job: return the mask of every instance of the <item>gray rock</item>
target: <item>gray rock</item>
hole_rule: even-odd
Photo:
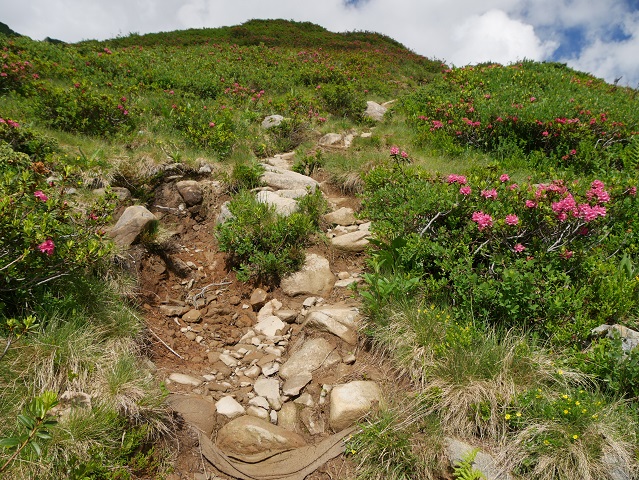
[[[178,373],[173,373],[169,375],[168,379],[173,382],[180,384],[185,385],[196,387],[200,386],[203,382],[202,380],[186,374]]]
[[[293,376],[286,380],[282,388],[282,392],[283,394],[291,397],[299,395],[301,390],[309,383],[312,381],[312,374],[309,372],[303,372]]]
[[[194,426],[203,432],[209,437],[214,430],[216,425],[216,420],[215,416],[216,410],[214,404],[206,399],[192,396],[169,395],[168,402],[172,409],[183,417],[186,422]]]
[[[153,222],[157,222],[157,218],[149,211],[144,207],[140,205],[135,205],[127,208],[119,219],[109,233],[115,243],[122,247],[127,247],[134,243],[142,233],[149,229]]]
[[[225,416],[229,418],[235,418],[239,416],[244,415],[245,411],[244,407],[231,396],[226,396],[218,400],[215,404],[216,410],[218,414]]]
[[[365,230],[360,230],[349,233],[332,238],[331,242],[334,247],[340,250],[348,252],[360,252],[364,251],[369,243],[368,239],[370,236],[370,232]]]
[[[308,195],[310,190],[306,189],[301,189],[296,189],[279,190],[276,192],[280,197],[292,199],[298,199]]]
[[[281,286],[284,293],[289,296],[304,295],[328,295],[334,286],[335,278],[331,271],[329,261],[324,257],[314,254],[308,254],[301,270],[286,277],[281,282]]]
[[[477,451],[472,467],[481,472],[487,480],[512,480],[511,475],[506,472],[502,472],[495,460],[492,456],[482,451]],[[446,450],[451,465],[455,465],[463,460],[465,456],[475,450],[472,446],[459,440],[448,437],[445,438]]]
[[[381,402],[381,391],[376,383],[371,381],[355,381],[345,384],[337,385],[331,390],[330,397],[330,412],[329,421],[332,429],[337,432],[352,425],[372,410],[377,405]]]
[[[350,345],[355,345],[357,342],[357,335],[356,330],[358,326],[358,320],[359,314],[357,310],[353,308],[343,307],[333,307],[328,306],[324,307],[316,307],[309,312],[303,325],[331,333],[337,336]]]
[[[288,216],[297,211],[298,207],[297,201],[291,198],[284,198],[274,192],[266,191],[257,192],[256,198],[258,202],[268,205],[274,208],[275,212],[279,215]]]
[[[186,205],[190,207],[198,204],[202,203],[203,199],[203,193],[200,185],[197,181],[191,180],[184,180],[176,183],[176,187],[179,193],[182,197]]]
[[[220,429],[217,435],[216,444],[225,454],[233,458],[247,462],[255,463],[281,452],[305,446],[306,442],[300,435],[255,417],[243,416],[232,421]]]
[[[274,378],[267,378],[261,377],[256,380],[254,386],[254,390],[257,395],[265,398],[268,400],[276,399],[280,399],[280,394],[279,381]]]
[[[609,325],[605,324],[595,328],[591,332],[591,336],[605,336],[608,338],[614,338],[616,337],[621,338],[622,344],[622,350],[627,353],[639,346],[639,332],[633,330],[620,324]]]
[[[265,118],[261,124],[262,128],[267,129],[280,125],[284,119],[284,117],[280,115],[271,115],[266,117]]]
[[[337,210],[330,213],[324,215],[324,219],[329,223],[338,225],[347,226],[355,224],[357,221],[354,214],[354,209],[346,207],[342,207]]]
[[[326,360],[336,347],[323,338],[314,338],[304,343],[300,349],[293,353],[285,363],[280,368],[279,376],[286,380],[304,372],[311,373],[323,365]]]
[[[230,201],[225,201],[220,207],[220,212],[218,215],[216,219],[216,224],[221,224],[229,220],[234,218],[234,216],[231,212],[229,208]]]
[[[257,324],[253,328],[255,331],[264,335],[271,338],[285,333],[289,329],[289,325],[276,316],[272,314],[271,316],[265,317],[259,320]]]
[[[382,121],[387,110],[387,108],[375,102],[371,101],[367,101],[367,108],[364,114],[367,117],[377,121]]]
[[[279,310],[274,314],[283,321],[287,323],[291,323],[295,322],[296,319],[298,314],[297,312],[293,310],[283,309],[284,310]]]
[[[286,190],[309,189],[313,192],[319,187],[319,183],[310,177],[288,170],[281,169],[268,165],[263,164],[265,171],[261,178],[263,183],[276,190]]]
[[[261,407],[253,406],[249,406],[246,410],[247,415],[262,419],[263,420],[268,420],[269,418],[269,413],[268,409],[265,409]]]
[[[341,134],[333,133],[328,133],[323,136],[319,139],[318,144],[322,146],[335,146],[343,143],[344,138]]]

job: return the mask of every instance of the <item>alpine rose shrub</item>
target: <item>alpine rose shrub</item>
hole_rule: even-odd
[[[383,245],[398,237],[406,239],[404,251],[395,256],[401,264],[395,267],[423,276],[425,285],[436,285],[438,290],[425,293],[436,294],[446,293],[455,304],[459,315],[472,315],[494,325],[538,330],[542,336],[561,343],[583,340],[591,328],[607,321],[620,321],[638,307],[639,281],[633,276],[620,273],[619,263],[625,257],[635,261],[639,258],[639,222],[635,192],[629,180],[599,178],[585,183],[560,179],[514,184],[506,172],[499,175],[482,171],[468,177],[455,174],[439,177],[415,170],[399,170],[380,165],[365,176],[364,215],[373,221],[373,230]]]

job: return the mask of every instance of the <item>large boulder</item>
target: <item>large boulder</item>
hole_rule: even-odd
[[[270,115],[266,117],[265,118],[261,124],[262,128],[267,129],[280,125],[284,119],[284,117],[280,115]]]
[[[121,247],[127,247],[134,243],[142,233],[148,230],[154,222],[157,222],[157,218],[143,206],[139,205],[135,205],[127,208],[116,223],[109,233],[115,243]]]
[[[288,170],[277,168],[263,163],[265,170],[261,178],[263,183],[276,190],[282,190],[309,189],[313,192],[319,187],[319,183],[310,177]]]
[[[301,270],[282,279],[281,284],[282,289],[285,294],[290,296],[305,295],[325,295],[329,294],[333,287],[335,282],[335,277],[331,271],[329,261],[324,257],[314,254],[308,254]]]
[[[370,381],[356,381],[334,386],[330,395],[330,413],[329,420],[331,427],[336,432],[351,426],[361,418],[366,415],[376,406],[381,402],[382,399],[380,387],[374,382]]]
[[[343,145],[344,138],[341,134],[335,133],[328,133],[323,136],[319,139],[318,144],[322,146],[339,146]]]
[[[216,442],[217,446],[228,456],[245,462],[256,463],[282,452],[305,446],[306,444],[302,436],[289,430],[274,425],[262,419],[251,416],[242,416],[230,422],[220,429],[217,435]]]
[[[353,208],[343,207],[336,210],[323,216],[328,223],[345,226],[353,225],[357,223],[357,219],[355,217]]]

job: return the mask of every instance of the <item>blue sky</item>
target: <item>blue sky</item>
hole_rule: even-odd
[[[253,18],[281,18],[318,23],[332,31],[365,30],[383,33],[399,41],[417,53],[458,66],[488,61],[508,63],[523,59],[558,61],[611,82],[620,77],[619,84],[638,87],[639,80],[639,0],[312,0],[22,0],[0,0],[0,20],[15,30],[36,39],[50,37],[72,42],[91,38],[104,39],[133,32],[140,33],[238,24]]]

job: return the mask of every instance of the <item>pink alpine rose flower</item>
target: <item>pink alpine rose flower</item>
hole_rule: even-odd
[[[481,196],[487,199],[496,199],[498,195],[496,189],[490,189],[486,190],[482,190],[481,192]]]
[[[508,225],[512,225],[510,226],[517,225],[519,222],[519,220],[516,214],[510,214],[505,217],[505,223]]]
[[[519,243],[518,243],[514,246],[513,250],[517,253],[519,253],[525,250],[526,248],[525,246]]]
[[[45,202],[48,200],[48,196],[43,192],[40,190],[38,190],[34,192],[34,197],[43,202]]]
[[[460,193],[461,194],[465,196],[470,195],[472,191],[471,187],[467,186],[462,186],[459,191]]]
[[[481,231],[488,227],[492,227],[493,223],[493,220],[491,216],[481,211],[473,213],[471,219],[478,225],[478,229]]]
[[[38,249],[43,253],[44,253],[49,256],[53,255],[55,247],[54,243],[51,239],[47,239],[47,240],[38,245]]]
[[[510,179],[509,175],[504,173],[499,178],[502,183],[509,181]]]

